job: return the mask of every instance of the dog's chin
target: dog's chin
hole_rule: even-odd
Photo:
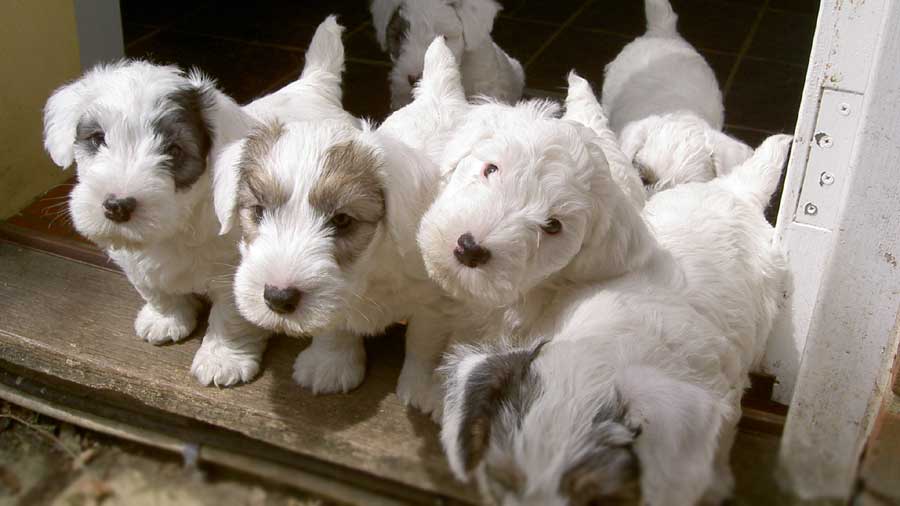
[[[445,291],[458,300],[470,301],[493,307],[508,305],[516,301],[519,296],[519,292],[516,288],[516,284],[508,281],[498,279],[489,271],[462,266],[454,259],[443,259],[435,261],[426,257],[425,264],[430,277]]]
[[[315,304],[317,303],[302,302],[296,310],[287,314],[280,314],[270,310],[261,297],[254,298],[238,295],[236,299],[236,304],[239,314],[249,322],[261,328],[274,332],[296,337],[312,335],[320,332],[330,327],[333,321],[338,318],[341,306],[333,303]]]

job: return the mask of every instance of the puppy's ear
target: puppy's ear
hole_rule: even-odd
[[[616,376],[616,387],[623,401],[628,407],[626,425],[642,428],[635,442],[635,450],[642,462],[657,462],[654,466],[646,465],[647,474],[658,471],[662,467],[678,462],[679,480],[696,483],[702,489],[711,479],[713,457],[718,444],[719,434],[725,420],[736,420],[739,416],[727,403],[711,392],[699,386],[670,377],[656,368],[645,366],[630,366]]]
[[[502,7],[496,2],[492,0],[451,0],[450,4],[457,13],[462,23],[463,33],[466,49],[469,50],[477,48],[489,41],[495,17]]]
[[[709,129],[707,132],[707,141],[710,146],[715,174],[718,177],[726,174],[739,165],[748,159],[753,155],[753,150],[746,144],[726,134],[715,130]]]
[[[60,87],[51,96],[44,107],[44,147],[51,157],[54,163],[64,169],[68,168],[74,161],[74,147],[77,125],[86,108],[88,101],[85,95],[88,89],[83,77],[77,81]]]
[[[625,125],[619,136],[621,149],[624,154],[629,160],[633,160],[637,153],[643,148],[647,141],[650,131],[658,122],[658,117],[652,116],[640,120],[631,122]]]
[[[240,178],[240,169],[245,143],[244,139],[232,143],[221,149],[216,158],[212,161],[213,183],[213,199],[214,209],[221,226],[220,235],[228,233],[233,226],[237,212],[237,197]]]
[[[447,379],[441,438],[451,469],[459,480],[466,481],[471,473],[483,460],[489,447],[493,430],[506,430],[502,423],[521,419],[538,393],[540,379],[531,366],[544,344],[542,343],[532,349],[490,353],[480,352],[465,347],[453,351],[442,368],[442,372]]]

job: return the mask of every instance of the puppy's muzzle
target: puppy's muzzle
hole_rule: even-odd
[[[463,233],[458,239],[457,246],[453,252],[456,259],[462,264],[471,268],[475,268],[488,262],[491,256],[491,252],[477,243],[471,233]]]
[[[267,307],[274,312],[281,314],[287,314],[293,312],[298,306],[301,296],[301,292],[297,289],[292,287],[284,288],[280,288],[265,284],[263,296]]]
[[[118,223],[123,223],[129,221],[133,212],[137,208],[137,203],[136,199],[132,197],[118,198],[114,195],[110,194],[105,199],[102,204],[104,208],[104,216],[111,221]]]

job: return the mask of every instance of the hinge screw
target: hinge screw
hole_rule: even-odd
[[[829,172],[822,172],[820,175],[820,185],[830,185],[834,184],[835,180],[834,175]]]
[[[807,203],[804,207],[804,212],[806,215],[813,216],[817,214],[818,212],[818,208],[815,204],[811,203]]]

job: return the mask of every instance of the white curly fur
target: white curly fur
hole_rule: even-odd
[[[524,84],[524,74],[521,64],[502,50],[490,37],[496,13],[502,8],[495,0],[373,0],[370,6],[377,39],[382,49],[391,53],[393,66],[390,76],[392,109],[398,109],[412,100],[412,84],[421,77],[425,52],[435,37],[442,35],[460,66],[463,85],[467,96],[485,96],[507,102],[515,102],[521,97]],[[389,25],[396,12],[407,22],[408,26],[398,47],[393,46],[398,43],[390,39]]]
[[[573,505],[560,479],[584,457],[606,455],[632,453],[640,466],[640,496],[633,504],[692,505],[701,500],[717,504],[730,494],[733,482],[727,460],[740,412],[740,398],[752,363],[759,357],[779,305],[786,267],[781,251],[772,243],[773,230],[761,213],[776,186],[789,149],[790,137],[774,135],[730,175],[705,183],[685,184],[651,198],[643,212],[660,242],[650,260],[631,272],[590,286],[572,287],[545,301],[540,322],[496,343],[457,347],[446,361],[447,388],[441,438],[452,468],[460,479],[475,478],[481,490],[503,505]],[[490,358],[528,348],[549,339],[527,368],[493,386],[504,392],[517,391],[515,398],[502,398],[488,425],[480,424],[474,437],[465,421],[472,419],[471,393],[473,373],[489,366]],[[606,475],[587,477],[596,488],[581,489],[578,504],[615,497],[621,483]],[[468,440],[489,430],[480,459],[472,464]]]
[[[55,162],[64,169],[76,161],[79,181],[72,192],[69,205],[76,230],[105,249],[146,301],[134,324],[138,336],[154,344],[180,340],[190,334],[196,326],[200,305],[195,295],[206,295],[213,303],[206,335],[191,368],[200,383],[227,386],[252,379],[259,372],[259,363],[268,333],[253,326],[238,316],[233,304],[230,279],[238,256],[236,233],[218,235],[221,227],[214,211],[213,180],[221,177],[212,162],[229,143],[245,135],[256,121],[274,114],[306,118],[348,116],[330,102],[340,98],[339,74],[344,62],[340,37],[342,29],[331,16],[319,27],[307,55],[307,64],[299,80],[242,108],[216,88],[215,83],[197,71],[186,73],[174,67],[156,65],[141,61],[124,61],[95,68],[76,81],[57,89],[45,105],[45,147]],[[179,107],[170,97],[182,90],[194,90],[200,98],[199,110],[212,141],[207,158],[198,161],[206,169],[188,188],[176,188],[170,172],[179,170],[178,160],[185,152],[196,156],[196,146],[186,145],[177,134],[180,151],[167,151],[172,140],[158,133],[153,124]],[[129,220],[117,223],[106,217],[102,202],[110,195],[135,198],[136,207]],[[94,141],[77,137],[78,122],[88,122],[104,136]]]
[[[752,149],[741,142],[721,132],[724,121],[724,110],[721,91],[712,69],[699,52],[679,35],[676,28],[677,16],[667,0],[644,0],[648,32],[627,45],[606,68],[602,94],[602,103],[610,118],[610,126],[619,136],[623,150],[643,176],[650,194],[681,183],[707,181],[737,166],[752,154]]]
[[[262,159],[253,160],[285,192],[279,204],[266,207],[253,238],[241,242],[241,260],[235,277],[234,290],[239,312],[250,321],[265,328],[294,335],[312,335],[313,343],[296,358],[294,380],[316,393],[345,392],[356,387],[365,378],[364,336],[378,334],[394,322],[407,318],[407,355],[397,387],[400,399],[428,413],[436,409],[441,394],[433,380],[433,371],[446,342],[440,291],[427,277],[414,242],[420,218],[436,192],[440,175],[434,157],[467,106],[454,57],[441,38],[437,38],[425,54],[425,69],[413,102],[391,115],[377,131],[365,124],[361,130],[337,121],[285,122],[282,133]],[[311,204],[310,197],[324,180],[328,151],[338,146],[354,146],[354,152],[365,153],[366,170],[375,173],[379,194],[383,194],[385,215],[376,219],[355,215],[353,197],[339,209],[327,212]],[[352,262],[343,264],[338,261],[333,216],[345,213],[372,232],[370,238]],[[269,308],[264,294],[266,285],[295,288],[303,293],[295,309],[280,313]],[[224,165],[233,165],[232,182],[222,181],[223,186],[236,188],[242,148],[239,144]]]

